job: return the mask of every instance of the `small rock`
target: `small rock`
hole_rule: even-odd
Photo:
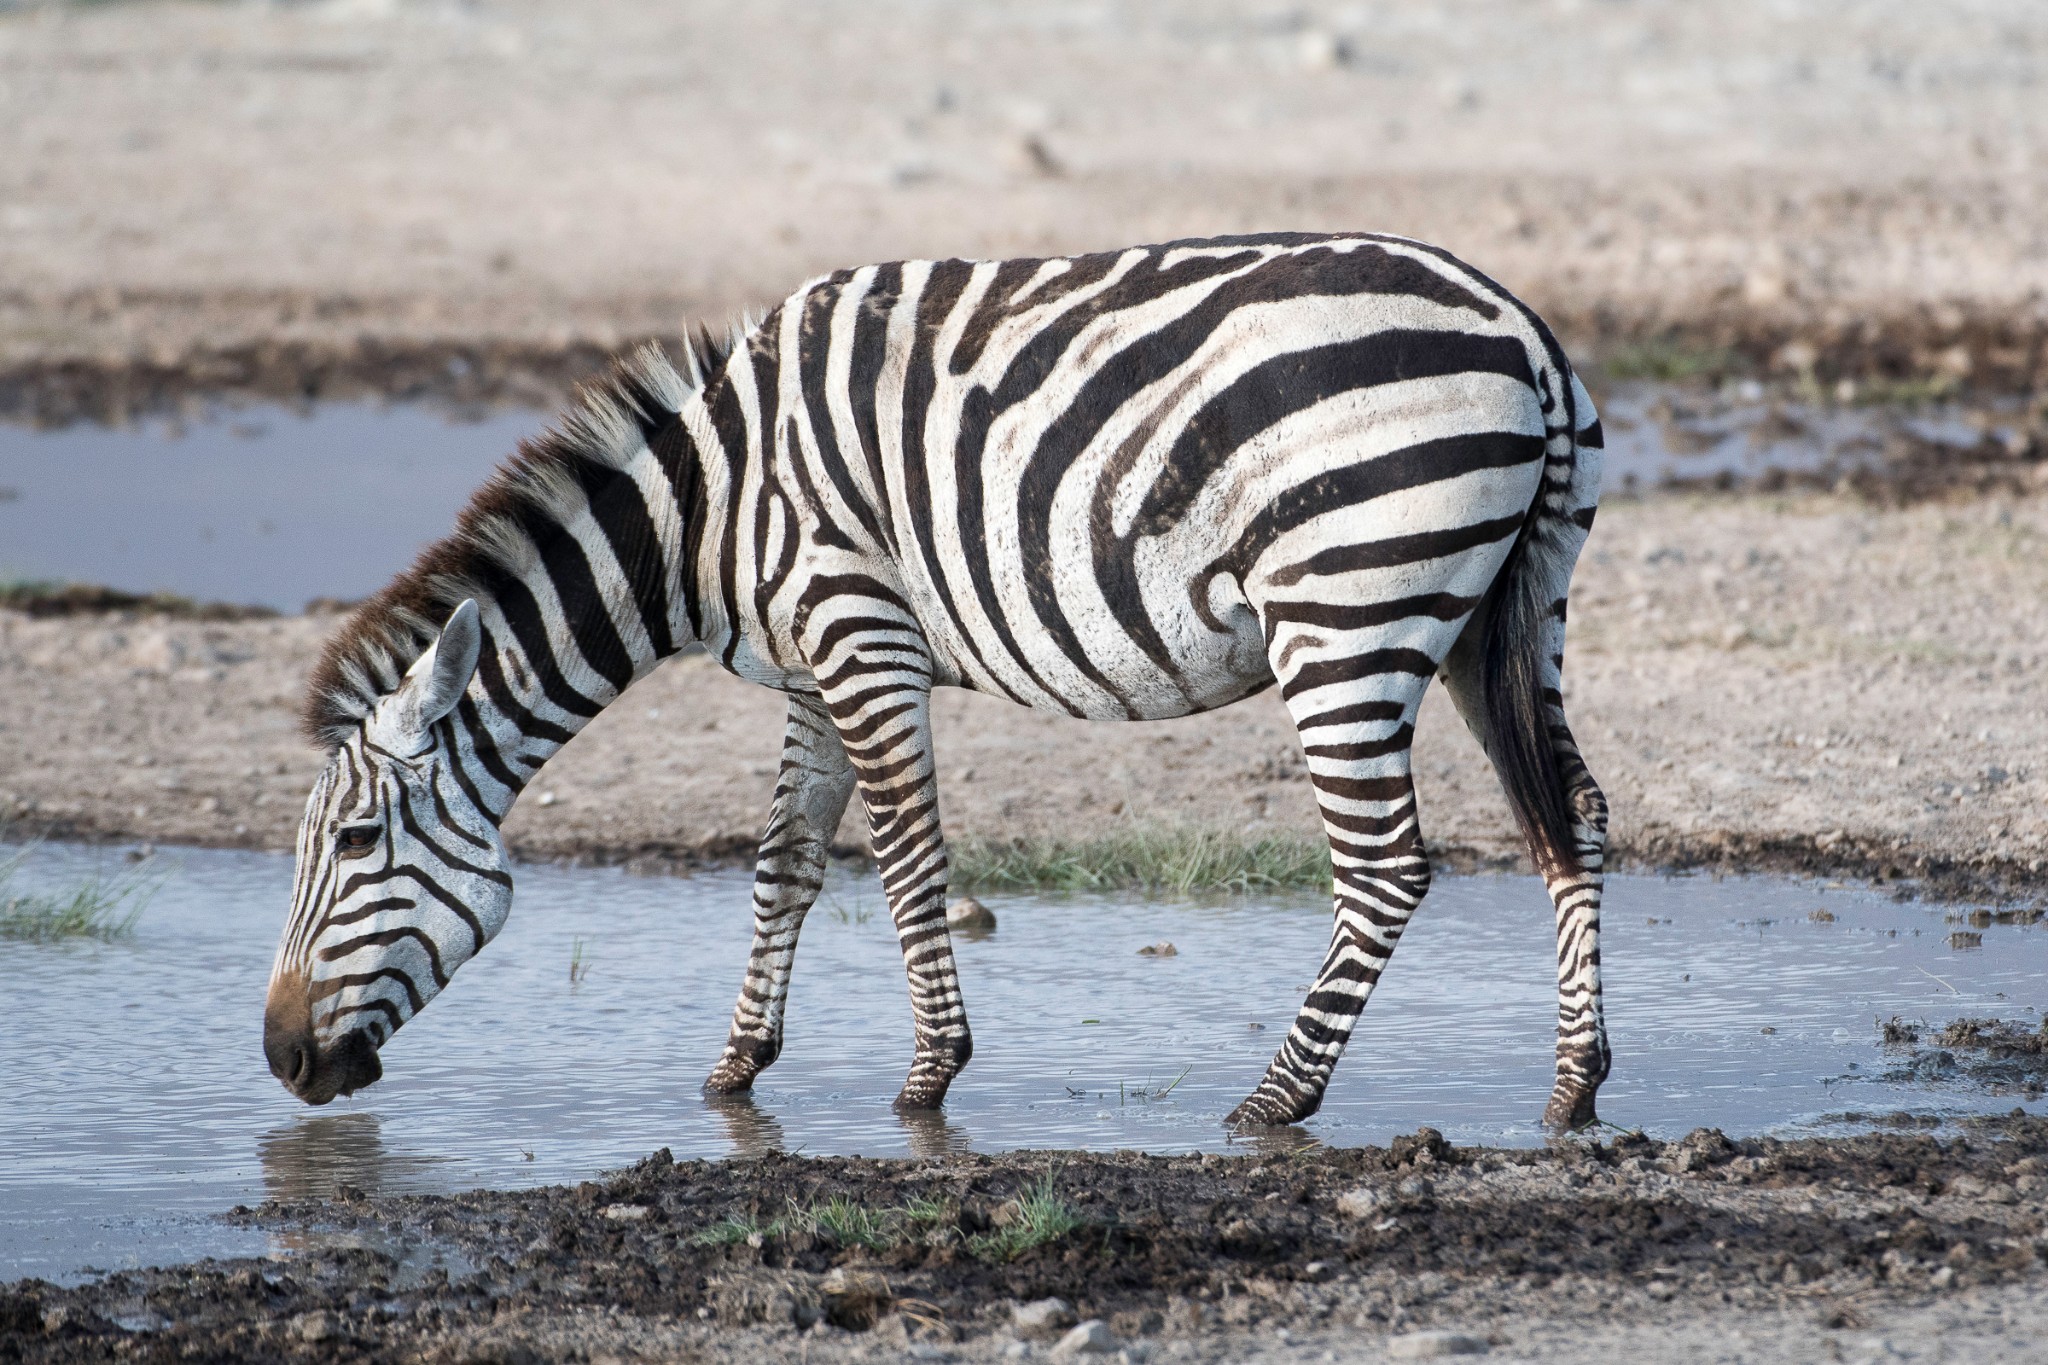
[[[331,1340],[341,1336],[340,1325],[334,1314],[323,1311],[316,1311],[299,1315],[293,1320],[292,1330],[299,1339],[308,1343],[317,1343]]]
[[[1417,1199],[1429,1196],[1434,1191],[1431,1182],[1421,1176],[1410,1176],[1400,1181],[1396,1188],[1397,1194],[1406,1199]]]
[[[603,1217],[610,1222],[637,1222],[645,1219],[649,1211],[646,1206],[620,1203],[607,1206],[603,1211]]]
[[[1481,1338],[1453,1331],[1432,1330],[1414,1332],[1388,1338],[1386,1351],[1389,1358],[1400,1360],[1437,1358],[1450,1356],[1486,1354],[1489,1349],[1487,1342]]]
[[[1032,1353],[1032,1346],[1023,1340],[1008,1342],[1002,1349],[1000,1354],[1003,1359],[1010,1360],[1019,1360],[1028,1358]]]
[[[1363,1219],[1377,1215],[1384,1202],[1384,1197],[1377,1191],[1369,1187],[1358,1187],[1340,1194],[1336,1202],[1337,1211],[1343,1216],[1358,1219]]]
[[[1945,1193],[1966,1198],[1982,1197],[1987,1187],[1983,1182],[1969,1175],[1960,1175],[1949,1181]]]
[[[1317,1260],[1306,1263],[1301,1269],[1297,1278],[1308,1283],[1323,1283],[1334,1277],[1335,1269],[1329,1262]]]
[[[1011,1312],[1013,1328],[1023,1337],[1049,1337],[1075,1323],[1075,1316],[1070,1306],[1062,1299],[1051,1297],[1028,1303],[1013,1304]]]
[[[1064,1360],[1084,1356],[1108,1355],[1117,1351],[1118,1345],[1114,1335],[1104,1320],[1092,1319],[1075,1326],[1054,1346],[1050,1354],[1053,1360]]]
[[[1138,951],[1138,955],[1152,957],[1174,957],[1178,955],[1177,949],[1173,943],[1163,940],[1156,943],[1141,947]]]
[[[974,897],[963,897],[948,904],[946,915],[948,929],[974,933],[990,933],[997,928],[996,915]]]

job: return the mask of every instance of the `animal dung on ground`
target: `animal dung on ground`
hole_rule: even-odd
[[[1138,949],[1138,955],[1159,958],[1174,957],[1178,955],[1178,950],[1172,942],[1163,940],[1156,943],[1147,945]]]
[[[948,929],[974,934],[992,933],[997,927],[996,915],[974,897],[962,897],[948,904],[946,915]]]

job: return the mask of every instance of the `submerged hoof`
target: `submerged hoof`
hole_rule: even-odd
[[[1595,1105],[1596,1091],[1592,1088],[1573,1082],[1559,1082],[1546,1108],[1543,1119],[1544,1127],[1553,1134],[1565,1134],[1580,1131],[1599,1122]]]
[[[1263,1087],[1234,1108],[1224,1120],[1227,1127],[1281,1127],[1301,1122],[1314,1114],[1320,1106],[1320,1095],[1305,1097],[1283,1095]]]
[[[749,1092],[763,1067],[752,1060],[728,1056],[717,1065],[703,1083],[703,1093],[714,1096]]]
[[[942,1106],[947,1090],[946,1086],[912,1085],[906,1084],[892,1104],[893,1110],[900,1114],[924,1114],[939,1110]]]

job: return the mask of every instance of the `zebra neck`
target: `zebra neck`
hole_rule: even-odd
[[[688,524],[701,522],[702,503],[666,496],[669,480],[648,478],[658,457],[645,451],[614,484],[563,524],[559,538],[540,548],[520,574],[505,573],[489,584],[490,600],[479,599],[486,636],[475,680],[454,716],[464,769],[473,779],[472,798],[499,821],[540,768],[629,686],[696,638],[694,574],[683,571]]]

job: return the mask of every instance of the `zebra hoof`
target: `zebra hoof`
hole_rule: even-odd
[[[899,1114],[921,1114],[934,1112],[941,1108],[946,1094],[946,1087],[912,1086],[906,1085],[893,1102],[892,1109]]]
[[[1566,1134],[1579,1131],[1599,1122],[1595,1106],[1596,1090],[1580,1084],[1560,1081],[1556,1087],[1544,1113],[1543,1126],[1553,1134]]]
[[[1282,1127],[1303,1121],[1314,1114],[1320,1106],[1320,1096],[1309,1097],[1304,1100],[1290,1100],[1261,1090],[1244,1100],[1226,1116],[1225,1125],[1231,1127]]]
[[[745,1093],[750,1091],[761,1068],[747,1062],[729,1058],[720,1062],[704,1082],[702,1089],[706,1095],[715,1096]]]

